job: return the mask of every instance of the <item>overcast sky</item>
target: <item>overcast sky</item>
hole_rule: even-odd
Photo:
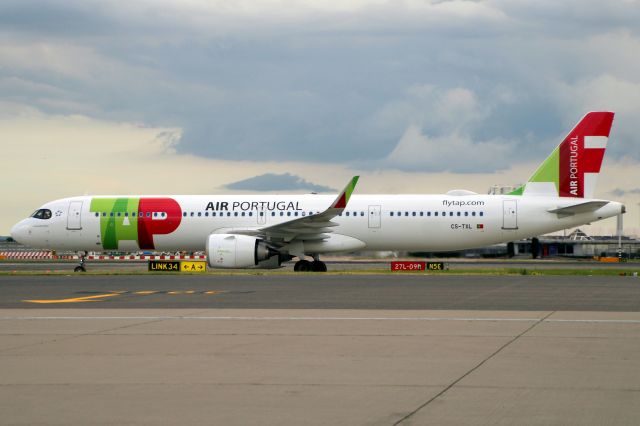
[[[0,190],[5,197],[22,190],[21,203],[1,218],[0,234],[7,233],[10,224],[51,198],[81,193],[150,191],[149,178],[158,184],[152,192],[224,192],[234,188],[262,190],[305,190],[342,188],[348,176],[359,172],[368,192],[430,192],[462,186],[483,193],[491,183],[522,183],[583,114],[590,110],[612,110],[617,113],[604,171],[614,176],[597,188],[597,195],[626,201],[630,210],[627,225],[638,229],[640,192],[640,119],[640,1],[609,1],[285,1],[54,1],[0,1],[0,143],[4,152],[22,156],[17,171],[31,175],[19,180],[10,167],[0,171],[3,181],[17,182]],[[55,187],[41,184],[53,167],[63,171]],[[98,162],[91,156],[104,151],[103,159],[114,157],[115,163]],[[74,166],[89,161],[87,173],[74,173]],[[189,176],[191,182],[175,182]]]

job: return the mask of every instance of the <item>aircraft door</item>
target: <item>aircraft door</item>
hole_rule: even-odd
[[[502,229],[509,230],[518,229],[517,222],[517,200],[503,200],[503,225]]]
[[[368,209],[368,227],[370,228],[377,229],[381,227],[381,205],[370,205]]]
[[[67,221],[67,230],[82,230],[81,218],[81,214],[83,202],[81,201],[72,201],[69,206],[68,216]]]

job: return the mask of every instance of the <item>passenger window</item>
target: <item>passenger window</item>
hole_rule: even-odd
[[[464,213],[465,218],[467,215],[468,217],[468,213],[466,210]]]
[[[209,216],[209,212],[205,212],[204,214],[206,218],[207,217]]]
[[[481,212],[483,211],[479,212],[479,216],[483,216],[483,212]]]
[[[237,217],[238,216],[238,212],[234,212],[234,216]]]
[[[244,212],[242,212],[241,215],[242,216],[244,217],[246,213]]]
[[[345,215],[348,216],[349,216],[349,212],[346,212]]]
[[[183,212],[183,217],[186,217],[187,216],[187,212]]]
[[[421,217],[424,216],[424,212],[420,211],[422,212],[419,213]]]
[[[112,212],[110,212],[110,217],[113,217],[114,215],[114,213]]]
[[[117,217],[120,217],[121,216],[121,212],[117,212]]]
[[[151,217],[151,213],[150,212],[146,212],[146,217]]]
[[[438,216],[438,212],[434,212],[434,216]]]
[[[190,217],[194,217],[194,212],[190,212]]]
[[[227,217],[230,217],[231,216],[231,212],[227,212]]]
[[[291,212],[289,210],[287,213],[287,216],[291,216]]]
[[[427,216],[431,216],[431,212],[429,210],[427,213]]]
[[[284,216],[284,212],[281,211],[280,214],[280,216]]]
[[[214,217],[216,216],[216,212],[214,211],[215,212],[211,212],[211,216]]]
[[[296,215],[296,217],[300,214],[296,211],[294,214],[295,217]]]
[[[104,217],[106,217],[106,212],[103,212],[102,215]]]
[[[474,212],[476,211],[472,212],[472,216],[476,216],[476,212]]]
[[[361,212],[361,216],[364,216],[366,214],[363,212]]]
[[[95,215],[95,217],[99,217],[99,213],[96,212]]]
[[[458,211],[457,214],[457,216],[461,216],[461,212]]]
[[[416,216],[416,212],[412,212],[412,216]]]
[[[271,214],[273,216],[275,216],[275,212],[272,211]]]
[[[390,212],[390,216],[394,216],[394,212]]]
[[[449,212],[449,216],[453,216],[453,212]]]

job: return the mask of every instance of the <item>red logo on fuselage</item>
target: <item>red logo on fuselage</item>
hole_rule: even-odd
[[[164,212],[166,216],[157,217],[157,215],[144,215],[139,218],[138,223],[138,242],[140,249],[155,249],[153,236],[161,234],[170,234],[178,228],[182,219],[182,211],[180,206],[174,199],[168,198],[141,198],[139,204],[139,212]]]

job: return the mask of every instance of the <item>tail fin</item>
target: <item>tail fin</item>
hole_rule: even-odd
[[[604,155],[614,116],[614,112],[588,112],[545,161],[538,168],[525,184],[514,191],[509,195],[539,195],[584,198],[593,198],[597,177],[599,173]]]

